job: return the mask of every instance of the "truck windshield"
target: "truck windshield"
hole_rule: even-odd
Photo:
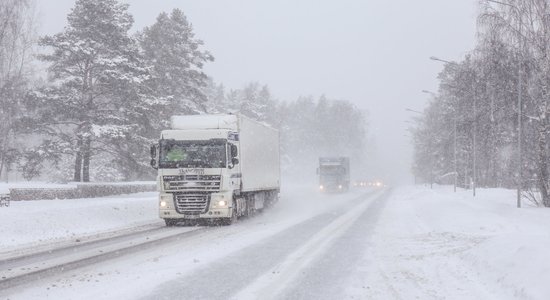
[[[330,165],[332,166],[321,166],[320,169],[320,174],[323,175],[336,175],[343,174],[345,170],[342,166],[336,165],[337,166]]]
[[[225,168],[226,166],[227,155],[226,154],[227,150],[226,143],[222,141],[187,141],[161,140],[160,147],[159,168]]]

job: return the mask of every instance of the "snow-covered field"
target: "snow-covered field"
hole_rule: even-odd
[[[389,195],[380,190],[357,189],[342,195],[321,195],[311,186],[287,185],[278,204],[262,214],[227,227],[212,227],[177,241],[69,271],[14,289],[5,295],[11,299],[133,299],[138,298],[157,299],[184,298],[221,299],[438,299],[549,299],[550,258],[550,210],[526,206],[521,209],[515,208],[515,191],[481,188],[474,199],[469,191],[459,190],[455,195],[449,187],[430,188],[415,186],[396,188]],[[140,226],[163,226],[157,216],[155,192],[132,195],[93,199],[34,201],[21,202],[0,210],[0,233],[4,250],[36,243],[71,241],[87,236]]]
[[[479,189],[476,198],[472,197],[471,191],[459,190],[455,195],[451,187],[436,187],[432,190],[422,187],[399,188],[388,201],[371,238],[371,246],[365,255],[355,277],[356,281],[349,292],[375,299],[397,298],[405,299],[550,299],[550,253],[550,210],[525,206],[520,209],[516,208],[515,191],[499,189]],[[367,286],[367,291],[361,287]]]

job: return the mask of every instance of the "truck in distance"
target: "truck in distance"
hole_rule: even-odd
[[[239,216],[247,216],[272,204],[277,201],[280,188],[279,134],[277,130],[240,115],[192,115],[190,116],[172,116],[171,121],[171,129],[162,131],[159,143],[151,146],[151,165],[158,170],[159,208],[159,217],[165,220],[167,226],[199,220],[205,220],[213,223],[232,224]]]
[[[319,180],[319,187],[321,191],[326,192],[343,192],[349,190],[350,178],[350,174],[349,157],[319,157],[319,166],[318,170]]]

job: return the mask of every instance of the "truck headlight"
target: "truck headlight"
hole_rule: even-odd
[[[211,195],[211,206],[215,208],[227,208],[229,205],[231,200],[230,200],[223,194],[219,194],[215,193]]]
[[[342,185],[339,185],[338,188],[341,189],[342,189]]]
[[[162,208],[168,208],[170,207],[170,203],[173,201],[173,194],[161,194],[160,197],[159,206]]]
[[[325,189],[324,188],[323,184],[322,186],[321,184],[319,188],[321,189],[319,190],[321,190]]]

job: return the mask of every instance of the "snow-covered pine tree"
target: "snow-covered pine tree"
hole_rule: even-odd
[[[267,85],[262,86],[257,82],[251,82],[245,86],[242,90],[239,90],[238,102],[239,112],[255,120],[263,122],[272,123],[276,120],[276,116],[273,115],[277,104],[276,100],[272,98],[271,94]]]
[[[127,33],[133,23],[133,18],[128,12],[128,4],[122,4],[115,0],[78,0],[68,16],[68,26],[58,34],[41,38],[40,45],[49,48],[49,52],[40,56],[41,61],[49,62],[50,85],[33,91],[29,96],[29,104],[37,109],[35,113],[37,123],[35,127],[41,133],[50,136],[49,143],[53,145],[70,145],[70,147],[57,147],[74,157],[74,181],[90,181],[90,161],[94,155],[109,153],[120,159],[120,152],[106,145],[117,145],[111,141],[127,140],[131,136],[136,135],[136,129],[140,125],[135,123],[153,106],[163,104],[145,91],[141,85],[148,79],[148,74],[140,59],[137,42]]]
[[[157,96],[171,98],[171,104],[169,108],[170,114],[195,114],[207,111],[205,105],[207,98],[203,91],[208,81],[208,77],[202,70],[205,63],[213,60],[213,56],[207,51],[201,49],[203,42],[196,38],[191,25],[182,11],[175,8],[170,14],[162,13],[158,16],[155,24],[146,28],[139,35],[140,44],[145,58],[152,67],[151,71],[152,77],[147,83],[150,88]]]
[[[206,95],[207,101],[206,105],[208,113],[228,113],[229,109],[226,97],[225,96],[225,88],[223,84],[216,84],[212,78],[208,78],[206,86],[203,89],[204,94]]]

